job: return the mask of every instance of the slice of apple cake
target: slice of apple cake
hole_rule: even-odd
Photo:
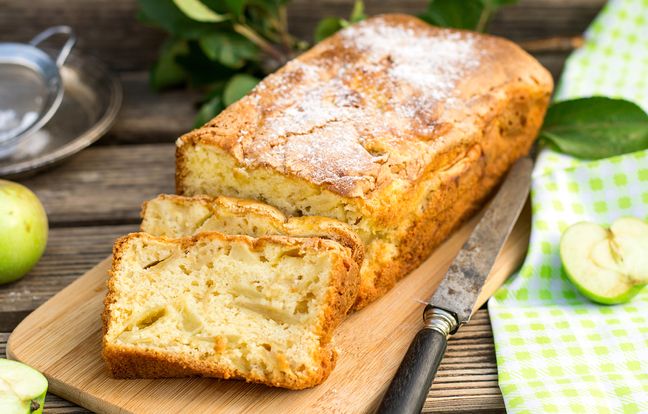
[[[174,237],[191,236],[200,232],[217,231],[227,234],[240,234],[255,237],[270,235],[280,235],[298,237],[321,237],[336,241],[349,249],[356,262],[361,266],[364,259],[364,245],[360,238],[348,224],[330,218],[315,216],[287,217],[276,208],[261,202],[221,196],[217,197],[199,196],[189,197],[163,194],[143,204],[141,214],[142,220],[141,231],[157,236]]]
[[[103,319],[104,326],[103,355],[111,374],[117,378],[154,378],[191,376],[195,375],[222,378],[233,378],[293,389],[302,389],[316,385],[325,380],[334,366],[337,354],[332,343],[333,331],[355,300],[359,279],[358,265],[347,248],[335,241],[316,237],[265,236],[257,238],[241,235],[227,235],[217,232],[205,232],[192,237],[172,239],[136,232],[120,239],[115,244]]]

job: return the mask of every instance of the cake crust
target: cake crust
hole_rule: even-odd
[[[176,143],[176,187],[178,194],[224,195],[261,200],[279,208],[285,215],[325,215],[347,223],[357,231],[366,247],[360,290],[355,309],[360,309],[386,293],[401,278],[419,265],[450,233],[479,208],[516,160],[528,152],[542,123],[554,84],[550,74],[532,57],[510,41],[493,36],[430,26],[415,17],[395,14],[374,17],[336,33],[265,79],[249,94],[202,127],[183,136]]]
[[[332,337],[335,329],[345,317],[348,310],[354,302],[357,292],[359,273],[358,264],[350,257],[348,249],[334,241],[318,238],[295,238],[283,236],[267,236],[256,238],[240,235],[227,235],[216,232],[206,232],[190,237],[172,239],[164,237],[157,237],[144,233],[132,233],[117,240],[113,249],[113,260],[107,284],[108,291],[104,301],[104,311],[102,315],[103,333],[102,354],[109,372],[114,378],[163,378],[199,376],[228,379],[237,379],[290,389],[302,389],[311,387],[321,383],[326,379],[335,365],[337,353],[332,343]],[[334,257],[329,288],[325,296],[326,306],[320,320],[316,334],[320,337],[321,348],[312,357],[319,365],[319,369],[305,378],[281,373],[272,377],[239,372],[215,361],[204,360],[183,354],[166,352],[155,349],[144,349],[115,343],[108,338],[111,331],[113,306],[118,300],[120,293],[115,284],[115,280],[124,260],[125,252],[129,245],[139,239],[156,241],[185,250],[197,243],[212,240],[228,241],[247,244],[252,251],[260,249],[266,244],[272,244],[308,250],[325,251]]]

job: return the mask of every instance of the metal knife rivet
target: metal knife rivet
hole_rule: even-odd
[[[432,307],[428,307],[424,312],[424,316],[423,316],[425,328],[436,330],[446,337],[452,332],[454,332],[458,326],[457,320],[455,318],[451,313],[441,309]]]

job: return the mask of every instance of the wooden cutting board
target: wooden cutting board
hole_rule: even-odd
[[[107,376],[100,354],[101,338],[101,317],[107,272],[111,260],[107,258],[30,314],[14,331],[8,340],[7,355],[32,366],[45,374],[49,381],[51,392],[96,412],[109,413],[239,413],[243,412],[292,413],[360,413],[374,410],[400,362],[411,340],[422,324],[423,302],[433,293],[452,260],[478,221],[476,217],[460,229],[423,264],[402,281],[384,297],[361,311],[350,316],[339,328],[335,338],[339,351],[337,366],[324,384],[308,390],[291,391],[234,381],[198,378],[153,380],[115,380]],[[527,206],[496,263],[476,307],[480,307],[517,267],[526,253],[529,233],[530,214]]]

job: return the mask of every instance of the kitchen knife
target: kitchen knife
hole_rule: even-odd
[[[424,327],[415,336],[378,409],[378,414],[409,414],[420,413],[446,349],[448,336],[456,332],[459,326],[468,322],[485,281],[493,266],[494,262],[518,218],[524,205],[529,192],[533,162],[530,157],[524,157],[515,163],[480,221],[453,261],[439,286],[429,301],[423,312]]]

